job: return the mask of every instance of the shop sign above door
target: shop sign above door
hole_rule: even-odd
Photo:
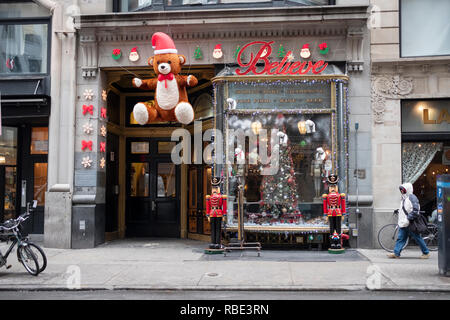
[[[292,54],[291,50],[287,52],[281,62],[275,61],[271,63],[268,59],[272,51],[272,45],[275,41],[264,42],[266,41],[255,41],[250,43],[249,43],[242,47],[237,56],[237,62],[242,69],[238,68],[236,70],[236,74],[241,75],[247,75],[251,74],[256,75],[305,75],[309,73],[317,75],[323,72],[329,64],[323,60],[319,60],[315,62],[309,61],[301,61],[289,62],[288,57]],[[257,54],[250,53],[250,61],[247,63],[242,62],[243,58],[247,51],[252,50],[258,50]],[[264,63],[264,67],[262,68],[257,64]]]
[[[450,132],[450,100],[446,99],[440,100],[406,100],[402,102],[402,133],[415,132]]]

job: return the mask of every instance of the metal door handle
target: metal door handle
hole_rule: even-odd
[[[155,211],[156,207],[156,205],[155,201],[152,200],[152,208],[151,206],[152,211]]]

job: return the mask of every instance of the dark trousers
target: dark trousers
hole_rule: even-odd
[[[341,221],[342,217],[340,216],[329,216],[330,234],[331,243],[338,244],[340,245],[341,225]],[[333,235],[335,231],[339,236],[339,240],[336,241],[335,239],[334,242],[331,238]]]
[[[220,245],[221,243],[221,229],[222,217],[212,217],[210,218],[211,232],[211,244],[214,245]]]

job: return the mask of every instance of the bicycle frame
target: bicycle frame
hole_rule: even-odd
[[[3,254],[0,251],[0,254],[6,263],[7,258],[12,251],[12,250],[17,243],[19,247],[20,245],[21,247],[22,242],[27,242],[27,238],[22,238],[20,231],[18,230],[19,228],[19,224],[17,227],[12,230],[14,237],[10,246],[6,252],[7,253]],[[12,236],[13,235],[7,235],[7,239],[6,242],[8,242]]]

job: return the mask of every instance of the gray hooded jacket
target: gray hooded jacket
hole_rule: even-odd
[[[398,221],[398,225],[403,228],[408,226],[410,221],[415,219],[419,216],[420,212],[420,205],[417,197],[413,193],[413,187],[411,183],[405,183],[401,185],[407,190],[406,194],[402,194],[402,200],[400,204]],[[404,214],[406,210],[407,215]]]

